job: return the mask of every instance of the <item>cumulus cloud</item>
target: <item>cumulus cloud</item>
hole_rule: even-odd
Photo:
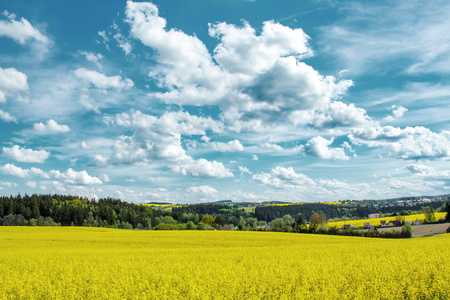
[[[60,192],[66,192],[66,189],[62,183],[58,181],[52,181],[52,183],[55,189]]]
[[[200,198],[215,198],[218,192],[217,191],[217,190],[209,186],[205,185],[203,186],[194,186],[187,189],[186,190],[186,195],[189,196],[194,196]]]
[[[28,181],[27,180],[26,185],[31,188],[36,188],[37,184],[35,181]]]
[[[330,197],[336,198],[347,197],[351,195],[360,195],[358,196],[369,194],[375,191],[367,184],[353,183],[349,183],[335,179],[312,179],[306,175],[301,173],[296,173],[292,167],[287,168],[278,166],[270,171],[270,173],[263,172],[258,174],[253,175],[253,180],[262,185],[275,190],[268,190],[263,194],[269,199],[273,199],[273,197],[279,197],[283,194],[285,198],[310,201],[313,198],[319,197],[319,198],[324,200]]]
[[[228,127],[235,131],[247,130],[252,131],[264,131],[265,122],[285,121],[284,117],[297,111],[312,110],[319,108],[342,96],[353,83],[348,80],[338,80],[331,76],[324,76],[300,60],[313,54],[308,42],[309,37],[300,29],[293,29],[271,21],[265,22],[259,35],[247,22],[241,27],[224,23],[209,24],[209,33],[212,37],[217,38],[219,43],[211,54],[201,40],[176,29],[166,29],[167,21],[159,15],[158,7],[151,3],[138,3],[127,1],[126,20],[130,26],[131,35],[147,46],[156,50],[155,60],[160,64],[148,74],[165,91],[152,94],[168,103],[180,105],[218,105],[222,111],[221,118]]]
[[[406,159],[419,159],[423,158],[430,159],[447,159],[450,155],[450,131],[443,131],[440,133],[436,133],[427,128],[421,126],[401,128],[389,126],[382,127],[377,125],[376,127],[354,129],[348,136],[351,142],[356,145],[365,145],[369,147],[380,147],[389,150],[391,156]]]
[[[183,175],[187,175],[195,177],[225,178],[234,177],[234,176],[221,162],[213,161],[212,162],[202,158],[197,160],[191,158],[182,161],[176,164],[171,165],[172,170],[176,173]]]
[[[33,125],[33,129],[35,133],[43,135],[50,134],[56,134],[65,133],[69,131],[70,131],[69,126],[65,125],[59,125],[55,120],[51,119],[46,122],[46,124],[42,123],[43,122],[36,123]]]
[[[98,114],[100,114],[99,106],[95,103],[93,99],[92,99],[87,95],[81,95],[79,101],[80,104],[84,106],[87,110],[91,110]]]
[[[277,144],[271,143],[266,142],[266,143],[261,144],[260,147],[265,149],[269,149],[277,152],[281,152],[285,149],[284,148]]]
[[[31,167],[33,168],[28,169],[24,169],[8,163],[3,166],[0,166],[0,171],[4,173],[4,174],[11,175],[23,178],[34,176],[39,176],[43,178],[50,178],[49,175],[42,170],[37,168]]]
[[[261,73],[272,68],[280,57],[294,55],[299,58],[312,56],[313,52],[308,44],[309,36],[306,35],[301,28],[293,29],[271,21],[264,22],[261,34],[257,36],[255,30],[245,21],[244,26],[240,28],[234,25],[225,23],[209,24],[209,31],[210,36],[221,39],[221,43],[214,49],[214,58],[220,65],[228,70],[232,73],[255,74]]]
[[[50,155],[50,152],[43,150],[35,150],[23,148],[17,145],[12,146],[14,147],[8,148],[3,147],[3,151],[2,156],[22,162],[35,163],[41,163],[45,161]]]
[[[6,95],[13,95],[18,93],[16,92],[27,91],[28,89],[27,76],[23,73],[18,71],[14,68],[8,68],[4,69],[0,67],[0,103],[6,102]]]
[[[244,151],[244,147],[243,146],[239,141],[240,140],[234,140],[227,143],[219,142],[214,142],[210,143],[215,151],[224,152],[235,152]]]
[[[405,167],[408,170],[412,173],[414,177],[419,178],[424,180],[435,181],[441,181],[446,182],[448,186],[450,183],[450,170],[438,170],[432,167],[427,166],[421,163],[416,163],[418,164],[410,164]]]
[[[420,187],[415,183],[394,178],[389,180],[389,187],[393,189],[399,190],[404,189],[410,191],[416,191],[422,189],[422,187],[418,188]]]
[[[118,44],[118,45],[125,53],[127,55],[131,54],[131,52],[133,48],[131,44],[124,35],[120,33],[116,33],[113,37],[115,39]]]
[[[352,81],[343,80],[337,83],[335,78],[331,76],[322,76],[310,66],[302,62],[297,61],[295,57],[291,56],[289,57],[280,57],[277,62],[270,71],[259,75],[255,77],[252,84],[247,87],[246,91],[256,102],[263,102],[270,106],[262,107],[274,111],[285,111],[308,110],[315,109],[328,104],[330,100],[343,95],[352,84]]]
[[[153,161],[165,161],[175,173],[197,177],[214,177],[218,178],[233,177],[233,175],[222,163],[214,161],[208,161],[203,158],[196,160],[187,154],[182,145],[182,135],[205,135],[207,129],[218,132],[222,132],[222,127],[218,122],[208,118],[193,116],[186,112],[169,112],[159,117],[144,114],[140,112],[134,112],[130,114],[126,113],[118,114],[113,117],[106,117],[105,122],[109,124],[127,127],[134,130],[133,136],[121,136],[115,143],[113,147],[113,154],[109,159],[102,156],[97,156],[98,165],[105,165],[109,163],[116,164],[130,164],[149,163]],[[219,146],[226,146],[230,149],[239,145],[234,142],[228,145],[226,144]]]
[[[315,186],[315,183],[312,179],[305,175],[300,173],[296,173],[292,167],[286,168],[279,166],[271,170],[271,173],[261,173],[253,175],[253,180],[262,184],[266,186],[281,189],[299,187],[306,187],[311,188]]]
[[[104,182],[110,182],[110,179],[108,175],[106,174],[102,174],[99,178]]]
[[[334,101],[320,108],[316,113],[309,118],[303,118],[306,122],[306,123],[314,128],[323,130],[324,129],[330,129],[338,127],[347,127],[364,126],[373,123],[372,119],[368,116],[365,110],[357,107],[353,104],[348,105],[342,102],[338,101]],[[302,122],[302,120],[295,120],[294,122],[298,123]]]
[[[9,20],[0,20],[0,36],[3,36],[11,38],[17,42],[17,43],[24,44],[29,40],[33,40],[44,44],[48,44],[50,40],[37,29],[31,25],[29,21],[23,18],[18,21],[15,15],[6,11],[2,14],[5,15]]]
[[[320,136],[318,136],[311,139],[307,142],[303,148],[304,154],[320,158],[327,159],[348,160],[349,158],[345,153],[344,148],[332,148],[328,147],[333,143],[333,137],[330,141]]]
[[[87,185],[102,184],[102,182],[99,178],[95,177],[89,175],[85,170],[77,172],[70,168],[65,172],[63,173],[57,170],[51,170],[49,173],[52,177],[63,180],[65,184],[74,185]]]
[[[17,123],[17,119],[13,116],[7,112],[6,112],[2,110],[0,110],[0,119],[1,119],[6,122],[12,122]]]
[[[38,176],[45,179],[54,178],[62,180],[65,184],[72,185],[87,185],[102,184],[102,182],[99,178],[91,176],[84,170],[84,171],[77,172],[70,168],[65,172],[61,172],[58,170],[52,170],[47,173],[40,169],[33,167],[29,169],[25,169],[16,166],[12,164],[6,164],[0,167],[0,171],[5,174],[23,178],[33,177]]]
[[[150,128],[155,132],[159,134],[166,134],[179,133],[183,135],[205,135],[207,129],[217,133],[222,133],[224,130],[224,125],[222,122],[214,120],[210,117],[206,118],[192,115],[187,112],[180,111],[176,112],[165,112],[162,116],[158,117],[141,113],[139,110],[131,113],[123,113],[115,115],[113,118],[108,118],[104,121],[108,123],[131,128],[138,130],[146,130]]]
[[[85,51],[81,51],[80,54],[84,56],[88,61],[92,62],[100,68],[102,67],[100,63],[100,62],[103,58],[103,55],[100,53],[89,52]]]
[[[239,170],[241,173],[242,174],[246,173],[251,174],[252,174],[252,173],[248,168],[243,166],[239,166]]]
[[[128,90],[134,86],[134,82],[128,78],[122,79],[121,75],[111,76],[107,76],[103,74],[96,71],[90,70],[83,68],[79,68],[74,71],[75,76],[86,81],[94,86],[99,89],[107,89]]]
[[[396,119],[401,118],[408,109],[407,109],[400,105],[401,106],[392,105],[390,109],[391,111],[392,109],[392,115],[390,115],[384,118],[385,121],[392,121]]]

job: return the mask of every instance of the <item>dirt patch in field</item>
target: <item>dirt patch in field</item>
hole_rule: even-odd
[[[413,237],[420,237],[432,235],[438,233],[446,233],[447,229],[450,225],[449,223],[442,223],[440,224],[435,224],[419,225],[411,226],[412,229]],[[393,230],[391,229],[401,230],[401,227],[388,227],[386,228],[379,228],[378,231],[382,231],[387,232]]]

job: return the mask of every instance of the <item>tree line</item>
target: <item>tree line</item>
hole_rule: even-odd
[[[256,206],[254,217],[262,221],[270,222],[275,219],[288,214],[294,216],[301,214],[308,220],[317,212],[322,212],[330,219],[346,217],[348,219],[362,219],[367,218],[368,215],[374,213],[387,214],[397,212],[401,213],[405,215],[409,212],[413,213],[413,211],[422,211],[427,206],[432,206],[435,210],[446,204],[445,200],[440,201],[435,201],[425,206],[422,204],[416,204],[412,206],[408,206],[406,211],[404,206],[395,205],[387,207],[374,207],[366,205],[354,205],[350,206],[344,205],[335,205],[320,203],[309,203],[278,206],[280,205]]]
[[[186,224],[179,228],[190,229],[206,229],[210,227],[217,228],[227,225],[241,229],[248,229],[257,226],[257,220],[243,210],[238,209],[236,205],[223,204],[203,205],[192,205],[169,211],[160,210],[111,198],[104,198],[97,200],[90,200],[84,197],[54,194],[36,194],[0,197],[0,225],[9,226],[78,226],[101,227],[128,229],[162,229],[166,225],[172,228],[176,225]],[[206,216],[210,216],[215,221],[210,221]]]
[[[209,204],[195,204],[173,207],[173,211],[168,211],[153,209],[147,206],[125,202],[118,199],[106,198],[95,200],[90,200],[84,197],[65,195],[36,194],[19,196],[0,197],[0,225],[9,226],[81,226],[129,229],[180,230],[230,229],[241,230],[265,230],[291,232],[349,235],[358,235],[380,237],[381,233],[374,231],[367,233],[357,230],[342,230],[326,227],[327,217],[344,216],[332,213],[342,212],[343,207],[332,205],[315,203],[299,205],[273,206],[257,206],[254,213],[247,212],[236,204],[231,203]],[[390,234],[385,233],[383,237],[405,237],[409,232],[404,230]],[[441,203],[435,203],[434,206],[420,207],[427,215],[434,216],[434,207]],[[447,212],[446,219],[450,223],[450,202],[446,202],[439,210]],[[431,216],[429,222],[435,221]]]

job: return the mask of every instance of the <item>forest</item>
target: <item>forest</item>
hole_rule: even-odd
[[[357,219],[367,218],[367,214],[376,212],[394,215],[407,215],[414,211],[422,213],[428,210],[448,211],[447,220],[450,221],[450,204],[444,200],[436,201],[426,207],[418,205],[408,207],[408,211],[402,206],[379,207],[375,208],[367,205],[348,203],[337,205],[318,203],[309,203],[293,205],[264,205],[256,206],[253,212],[242,207],[242,203],[236,203],[228,202],[174,206],[171,211],[156,209],[143,205],[130,203],[111,198],[94,199],[90,200],[84,197],[65,195],[36,194],[0,197],[0,225],[7,226],[70,226],[103,227],[125,229],[184,230],[226,229],[245,230],[262,230],[307,232],[323,230],[322,226],[315,225],[327,224],[327,220],[337,220],[343,217]],[[309,228],[304,227],[309,223]]]
[[[332,205],[321,203],[306,203],[299,205],[281,205],[257,206],[255,210],[255,216],[258,220],[262,220],[268,222],[281,217],[287,214],[294,216],[301,214],[309,221],[313,214],[317,212],[321,212],[325,214],[328,219],[343,218],[364,219],[370,214],[376,213],[385,214],[391,214],[395,213],[404,214],[412,214],[415,212],[424,210],[424,204],[416,204],[411,206],[407,206],[407,211],[404,206],[394,205],[383,207],[376,207],[369,205],[365,205],[361,203],[351,204]],[[431,206],[435,209],[442,207],[448,201],[444,200],[439,200],[426,205],[427,206]]]

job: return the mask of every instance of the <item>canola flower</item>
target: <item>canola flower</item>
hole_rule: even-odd
[[[136,231],[78,227],[0,227],[0,299],[450,299],[450,259],[450,233],[438,237],[395,240],[266,232],[194,231]]]
[[[369,223],[373,225],[371,226],[380,226],[380,222],[382,221],[386,221],[386,223],[397,220],[396,216],[392,217],[387,217],[368,219],[352,220],[332,222],[328,222],[328,227],[333,227],[342,228],[345,224],[349,225],[353,225],[356,227],[363,227],[365,223]],[[415,215],[401,216],[406,222],[407,220],[412,223],[417,219],[422,222],[425,218],[425,214],[413,214]],[[435,213],[435,217],[437,221],[438,220],[445,217],[447,213],[445,212],[437,212],[439,213]]]

